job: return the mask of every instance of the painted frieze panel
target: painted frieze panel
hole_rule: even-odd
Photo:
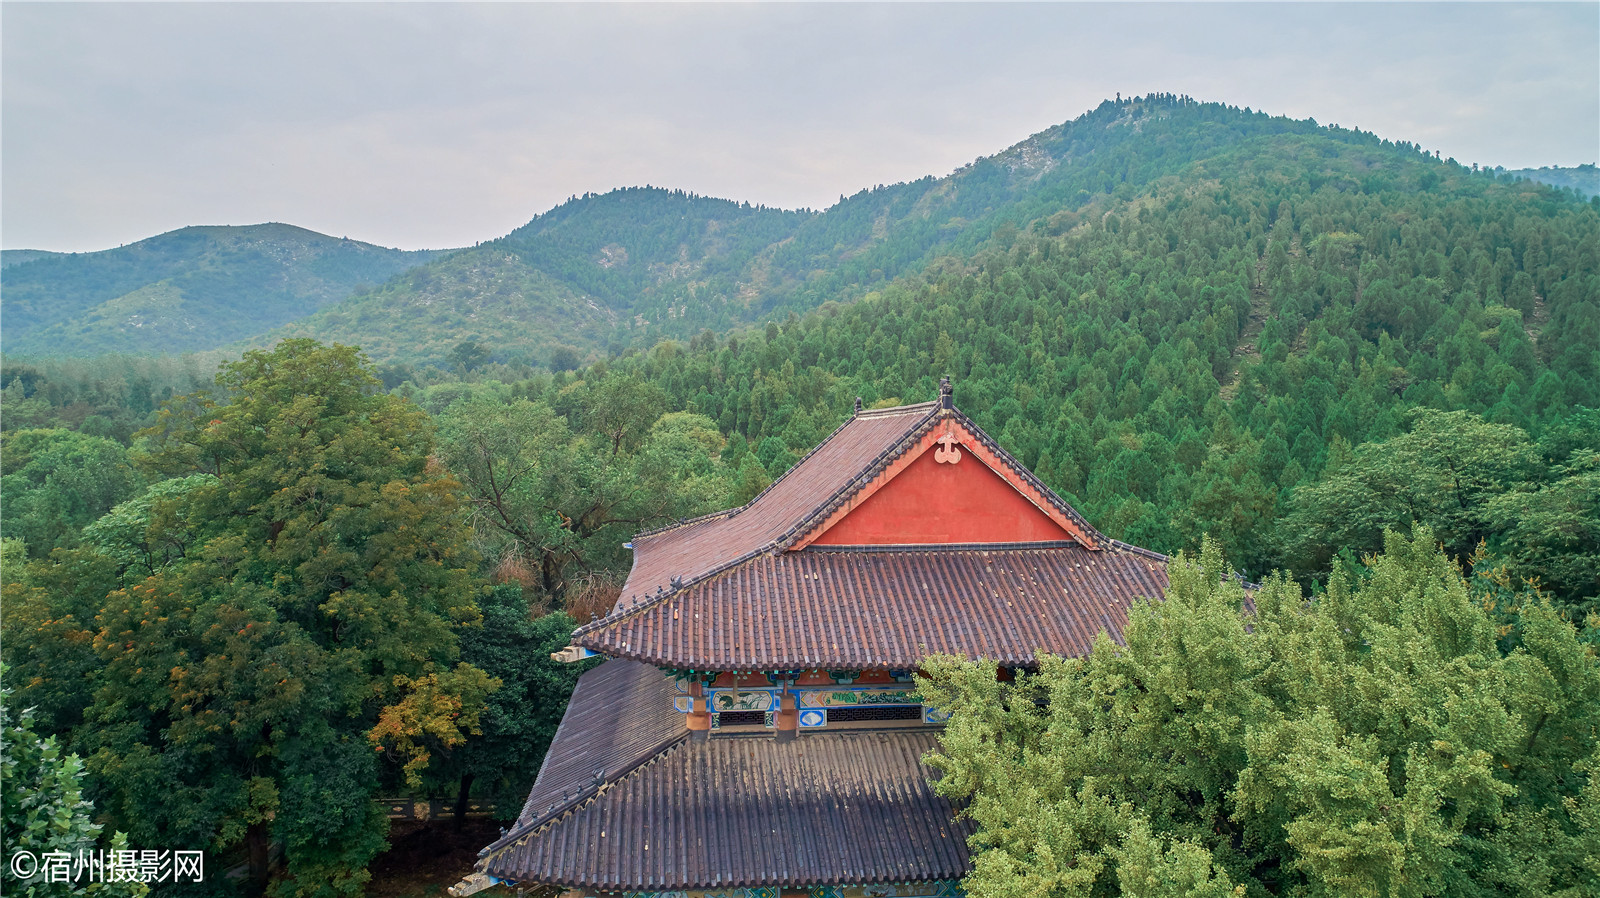
[[[710,692],[711,710],[718,712],[725,711],[764,711],[772,709],[776,703],[772,692],[764,691],[714,690]]]
[[[843,706],[920,704],[920,700],[912,690],[898,689],[841,689],[839,690],[806,690],[798,693],[799,706],[803,708],[817,708]]]

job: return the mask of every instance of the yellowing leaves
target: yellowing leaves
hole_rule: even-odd
[[[452,670],[429,673],[417,679],[401,675],[393,677],[393,685],[403,696],[380,712],[378,723],[367,734],[379,752],[391,747],[401,762],[408,785],[415,787],[421,785],[421,773],[431,758],[430,746],[447,748],[463,744],[468,733],[480,734],[479,721],[487,695],[501,686],[501,681],[468,664],[459,664]]]

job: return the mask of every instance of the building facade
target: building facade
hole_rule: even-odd
[[[748,505],[637,535],[632,572],[613,611],[575,631],[570,656],[609,659],[582,676],[517,824],[482,852],[477,874],[451,892],[460,896],[494,883],[555,886],[597,898],[954,898],[968,869],[969,824],[929,784],[934,773],[922,763],[944,721],[917,698],[915,675],[921,660],[935,653],[996,660],[1004,669],[1033,667],[1039,653],[1081,656],[1101,631],[1120,639],[1130,604],[1166,588],[1165,556],[1107,539],[954,407],[947,382],[934,402],[857,413]]]

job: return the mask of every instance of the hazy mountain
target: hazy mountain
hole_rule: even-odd
[[[1497,169],[1507,175],[1526,178],[1557,187],[1569,187],[1588,197],[1600,196],[1600,168],[1593,163],[1572,167],[1544,166],[1546,167],[1509,170]]]
[[[439,254],[431,251],[408,252],[332,237],[282,223],[239,227],[222,226],[188,227],[117,248],[93,253],[48,253],[30,250],[8,251],[0,280],[4,351],[48,355],[93,355],[108,352],[155,353],[205,350],[243,339],[304,316],[349,295],[360,284],[380,283]]]
[[[38,259],[64,256],[70,254],[50,251],[26,249],[0,251],[0,269],[7,268],[11,266]]]

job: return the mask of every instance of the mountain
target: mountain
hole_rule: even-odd
[[[1572,167],[1545,167],[1510,170],[1496,169],[1507,175],[1515,177],[1522,177],[1554,186],[1572,188],[1582,195],[1589,197],[1600,196],[1600,168],[1593,163]]]
[[[156,243],[183,238],[198,246],[221,229],[187,229],[124,248],[136,252],[113,265],[79,268],[85,259],[124,251],[37,260],[5,268],[6,350],[61,354],[264,346],[290,335],[361,345],[375,360],[447,365],[452,348],[470,340],[499,360],[549,364],[563,346],[589,361],[669,339],[684,340],[870,295],[903,278],[1012,242],[1020,232],[1059,235],[1101,217],[1148,208],[1150,191],[1172,179],[1188,185],[1227,180],[1273,154],[1296,160],[1275,176],[1300,180],[1304,192],[1481,192],[1511,175],[1474,171],[1428,155],[1413,144],[1171,94],[1112,101],[949,174],[858,191],[821,212],[779,210],[648,186],[575,197],[507,235],[469,248],[433,254],[404,254],[287,230],[366,253],[362,270],[341,254],[351,277],[292,284],[291,269],[268,264],[284,254],[247,249],[208,250],[181,275],[155,265]],[[84,290],[74,279],[95,281],[98,291]]]
[[[1304,157],[1281,177],[1303,177],[1305,190],[1446,190],[1471,183],[1476,191],[1495,178],[1429,156],[1412,144],[1390,142],[1366,133],[1165,94],[1104,104],[1078,118],[1037,134],[997,155],[981,158],[947,176],[861,190],[822,212],[783,212],[665,190],[637,188],[575,198],[504,237],[431,263],[252,342],[262,346],[284,335],[306,335],[362,345],[376,358],[439,363],[461,340],[481,343],[500,359],[546,362],[553,347],[567,343],[591,358],[668,338],[680,339],[867,295],[944,257],[963,258],[1025,230],[1058,234],[1133,203],[1164,178],[1229,178],[1232,166],[1277,151]]]
[[[0,308],[4,321],[4,350],[8,353],[84,356],[113,352],[164,353],[207,350],[258,334],[346,297],[361,284],[380,283],[439,254],[431,251],[408,252],[332,237],[287,224],[188,227],[117,248],[93,253],[49,253],[27,250],[7,252],[0,280]]]
[[[263,345],[285,336],[305,336],[360,345],[374,358],[440,362],[462,340],[482,341],[502,355],[546,361],[554,347],[565,344],[596,350],[653,332],[652,321],[681,324],[666,329],[675,333],[687,327],[725,326],[745,319],[726,310],[750,288],[744,282],[759,266],[758,255],[792,236],[797,226],[816,214],[772,209],[654,188],[630,188],[572,199],[502,238],[450,254],[254,341]]]

